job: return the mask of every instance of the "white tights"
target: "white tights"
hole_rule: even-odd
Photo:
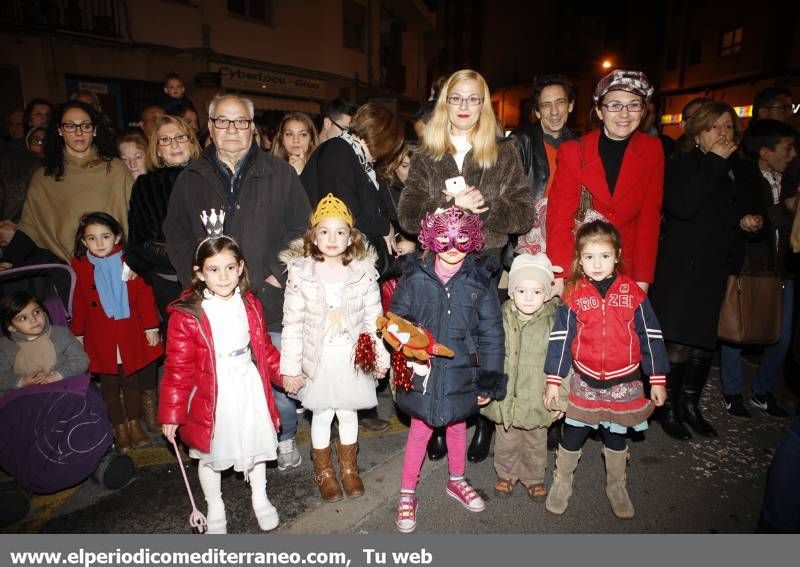
[[[326,448],[330,445],[331,429],[331,425],[335,415],[338,419],[338,427],[340,442],[343,445],[350,445],[357,442],[358,434],[358,419],[356,410],[343,410],[325,409],[327,410],[314,411],[311,426],[311,441],[313,449],[322,449]]]
[[[221,492],[221,473],[208,466],[200,465],[198,468],[198,475],[200,483],[207,505],[207,511],[206,516],[208,523],[208,533],[225,533],[226,518],[224,505]]]
[[[215,470],[208,466],[199,465],[198,470],[199,480],[208,506],[207,517],[210,526],[212,520],[218,520],[225,521],[225,509],[221,491],[221,472]],[[266,492],[266,462],[258,462],[248,476],[251,489],[251,498],[254,509],[261,508],[269,504]]]

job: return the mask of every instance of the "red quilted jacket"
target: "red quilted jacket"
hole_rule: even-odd
[[[213,432],[216,401],[216,387],[215,354],[210,324],[198,301],[193,299],[187,291],[168,308],[171,315],[169,320],[165,368],[160,387],[159,420],[162,424],[180,424],[178,431],[185,444],[208,453]],[[243,298],[250,330],[250,346],[253,357],[261,376],[269,411],[276,431],[280,429],[280,418],[275,404],[270,381],[282,387],[282,380],[279,373],[280,354],[273,345],[267,333],[262,305],[249,291]]]
[[[639,287],[633,279],[623,274],[618,274],[603,298],[584,275],[559,311],[551,332],[545,369],[548,384],[559,385],[573,365],[578,373],[597,380],[608,380],[623,379],[635,372],[641,363],[643,372],[648,375],[651,385],[665,385],[669,366],[660,326],[645,293]]]

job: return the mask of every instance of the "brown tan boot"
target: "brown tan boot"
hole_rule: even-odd
[[[131,440],[128,431],[127,424],[123,423],[113,426],[113,433],[115,441],[115,445],[118,452],[123,453],[127,453],[131,448]]]
[[[575,451],[568,451],[559,445],[556,456],[556,466],[553,476],[553,482],[546,498],[545,505],[547,511],[557,515],[563,514],[567,509],[569,500],[572,494],[572,489],[575,470],[582,453],[581,450]]]
[[[357,464],[357,459],[358,443],[354,443],[349,445],[342,445],[337,441],[336,445],[340,468],[340,474],[345,494],[351,498],[359,497],[364,494],[364,486],[359,474],[359,470]]]
[[[630,519],[634,517],[635,511],[626,488],[626,470],[628,458],[628,450],[616,451],[603,447],[603,454],[605,458],[605,463],[607,476],[606,483],[606,493],[612,508],[613,513],[620,519]]]
[[[144,390],[140,392],[140,408],[141,416],[149,432],[152,434],[160,433],[161,429],[157,417],[157,399],[155,390]]]
[[[127,427],[131,445],[136,448],[150,444],[150,438],[142,429],[138,419],[132,419],[127,422]]]
[[[312,458],[314,470],[314,480],[318,487],[323,500],[330,502],[341,500],[343,496],[341,489],[331,462],[332,455],[330,446],[323,449],[311,449]]]

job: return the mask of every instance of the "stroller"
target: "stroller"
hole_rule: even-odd
[[[91,384],[90,375],[86,373],[48,384],[31,386],[11,391],[0,397],[0,526],[10,525],[22,519],[30,508],[30,493],[53,493],[78,484],[91,476],[110,489],[122,488],[132,477],[135,469],[131,457],[110,451],[113,440],[112,430],[102,398],[97,388]],[[42,301],[53,325],[68,326],[76,276],[70,266],[59,264],[42,264],[11,269],[0,272],[0,297],[21,290],[31,293]]]

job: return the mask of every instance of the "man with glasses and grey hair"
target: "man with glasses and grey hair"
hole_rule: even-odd
[[[225,211],[224,233],[237,241],[247,262],[251,284],[264,309],[267,326],[275,346],[279,348],[282,323],[285,270],[278,257],[279,252],[288,247],[289,242],[304,236],[311,210],[306,193],[294,169],[286,162],[260,150],[254,142],[253,101],[233,95],[218,95],[209,104],[208,127],[212,142],[198,159],[190,163],[175,181],[163,227],[168,255],[184,289],[190,285],[196,243],[207,235],[200,217],[202,211]],[[293,440],[297,425],[296,405],[282,392],[275,388],[276,401],[283,425],[279,434],[278,465],[281,470],[297,466],[302,462]]]

